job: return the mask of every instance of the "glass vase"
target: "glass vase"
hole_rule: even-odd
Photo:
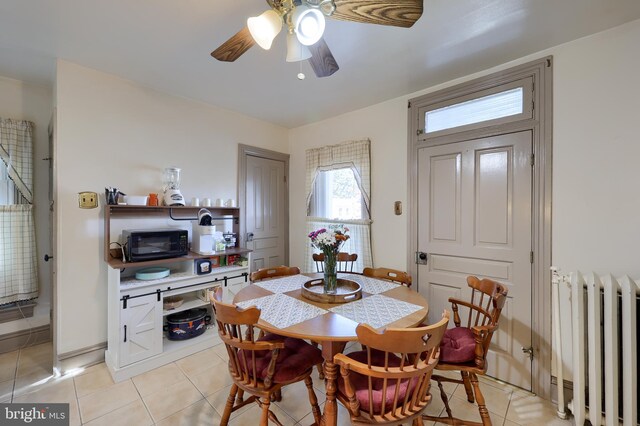
[[[325,294],[336,294],[337,290],[337,276],[336,267],[337,253],[324,253],[324,290],[323,288]]]

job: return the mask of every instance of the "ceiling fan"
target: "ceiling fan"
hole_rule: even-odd
[[[246,26],[210,54],[219,61],[233,62],[255,44],[266,50],[270,49],[273,40],[284,26],[287,32],[287,62],[294,62],[308,59],[317,77],[328,77],[340,68],[322,36],[325,28],[325,16],[340,20],[410,28],[422,15],[424,0],[266,0],[271,8],[259,16],[248,18]]]

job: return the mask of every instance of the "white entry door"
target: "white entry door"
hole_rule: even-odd
[[[531,358],[521,348],[530,348],[532,340],[532,268],[531,261],[532,239],[532,132],[524,131],[515,133],[419,149],[418,168],[418,250],[427,253],[427,264],[418,266],[419,292],[429,300],[429,321],[435,322],[445,308],[450,310],[449,297],[471,300],[465,277],[471,275],[493,279],[508,286],[508,298],[502,313],[499,330],[493,337],[488,364],[488,374],[531,391]]]
[[[285,257],[285,247],[287,243],[285,236],[286,221],[285,194],[286,190],[285,171],[285,162],[248,155],[246,161],[246,214],[247,248],[252,249],[251,260],[251,271],[266,267],[271,267],[285,264],[289,261]]]

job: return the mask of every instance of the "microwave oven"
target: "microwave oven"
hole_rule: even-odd
[[[132,262],[136,262],[168,258],[184,256],[188,254],[188,231],[181,229],[168,228],[166,229],[123,230],[123,239],[126,243],[126,252],[127,261]]]

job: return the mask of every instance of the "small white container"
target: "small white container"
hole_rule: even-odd
[[[143,196],[135,195],[125,195],[124,197],[124,201],[127,205],[142,206],[146,206],[148,201],[148,197],[147,195]]]
[[[193,224],[192,241],[192,245],[191,250],[199,254],[215,254],[214,239],[214,235],[216,227],[215,225],[209,226],[204,226],[198,225],[195,223]]]

